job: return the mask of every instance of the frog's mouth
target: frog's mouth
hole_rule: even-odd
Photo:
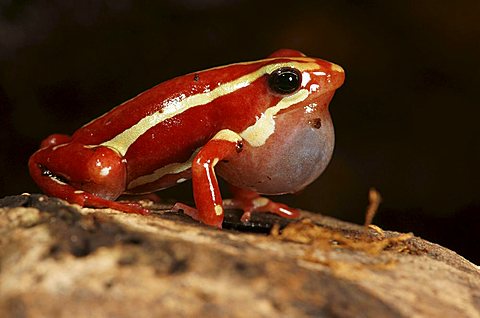
[[[281,110],[277,112],[275,117],[284,115],[285,114],[303,109],[306,114],[315,113],[322,111],[328,110],[328,106],[334,95],[335,91],[333,90],[320,95],[308,97],[304,100]]]

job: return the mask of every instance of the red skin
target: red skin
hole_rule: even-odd
[[[136,204],[113,202],[123,193],[147,193],[174,185],[178,179],[193,177],[193,189],[197,210],[180,205],[183,210],[194,218],[210,225],[221,227],[224,213],[215,213],[215,205],[223,206],[214,170],[215,161],[235,159],[243,146],[249,151],[256,151],[243,141],[211,140],[216,133],[223,129],[228,129],[238,133],[253,125],[266,109],[277,104],[283,97],[271,92],[265,76],[259,78],[246,87],[215,99],[210,103],[189,109],[156,125],[135,140],[123,156],[115,150],[99,145],[110,140],[135,124],[144,117],[162,110],[168,102],[182,96],[189,96],[208,91],[239,77],[250,73],[272,61],[262,60],[254,63],[233,65],[181,76],[160,84],[115,108],[105,115],[80,128],[71,136],[54,134],[42,142],[41,149],[30,157],[29,167],[32,177],[44,192],[82,206],[114,208],[126,212],[147,214],[148,210]],[[246,212],[242,220],[247,221],[251,211],[269,211],[285,217],[298,217],[298,211],[271,201],[265,206],[253,207],[253,203],[259,196],[255,190],[239,187],[230,206],[243,208]],[[169,164],[186,162],[199,147],[199,152],[194,158],[191,169],[177,174],[169,174],[156,181],[127,190],[127,185],[134,180]],[[331,71],[328,84],[333,88],[326,90],[320,116],[328,115],[327,106],[335,88],[339,87],[343,81],[344,73]],[[291,50],[280,50],[271,55],[281,62],[289,61],[285,56],[303,56],[300,52]],[[316,58],[315,62],[325,69],[331,70],[331,63]],[[325,76],[317,80],[313,74],[311,84],[325,81]],[[318,100],[307,98],[299,107]],[[228,170],[222,162],[222,169]]]

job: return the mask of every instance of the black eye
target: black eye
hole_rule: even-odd
[[[268,80],[270,88],[275,92],[283,95],[292,93],[296,91],[300,87],[301,83],[301,75],[299,71],[293,68],[287,67],[283,67],[285,68],[280,68],[271,73]]]

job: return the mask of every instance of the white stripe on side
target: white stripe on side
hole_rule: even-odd
[[[158,169],[153,172],[153,173],[139,177],[133,180],[128,184],[127,189],[132,189],[139,186],[153,182],[157,181],[162,177],[169,174],[177,174],[185,171],[191,168],[193,160],[197,153],[199,152],[200,148],[195,151],[187,161],[180,163],[175,163],[169,164]]]
[[[153,173],[139,177],[131,181],[128,185],[127,189],[131,189],[136,187],[142,185],[157,181],[164,176],[170,174],[177,174],[185,171],[191,168],[193,160],[201,148],[199,148],[192,154],[188,160],[182,163],[173,163],[165,166],[154,171]],[[231,142],[237,142],[243,139],[236,133],[227,129],[225,129],[218,132],[211,140],[225,140]],[[187,179],[180,179],[176,183],[181,183]]]

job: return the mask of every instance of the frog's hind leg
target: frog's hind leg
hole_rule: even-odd
[[[106,147],[90,147],[77,143],[55,144],[50,137],[45,140],[50,146],[44,147],[31,156],[29,163],[30,174],[34,180],[45,193],[85,207],[105,208],[106,207],[130,213],[147,214],[148,210],[135,203],[122,203],[113,201],[124,191],[125,184],[126,168],[120,156],[113,150]],[[64,135],[60,135],[62,139]]]
[[[42,148],[58,146],[60,145],[69,143],[71,140],[71,136],[63,134],[53,134],[42,140],[40,147]]]
[[[269,212],[285,218],[295,218],[299,217],[300,213],[297,209],[292,208],[284,204],[275,202],[267,198],[261,196],[256,192],[251,190],[239,188],[232,185],[230,185],[230,189],[234,197],[228,200],[224,200],[223,204],[224,208],[239,209],[243,210],[244,212],[241,218],[241,222],[247,222],[251,219],[251,214],[255,212]]]

